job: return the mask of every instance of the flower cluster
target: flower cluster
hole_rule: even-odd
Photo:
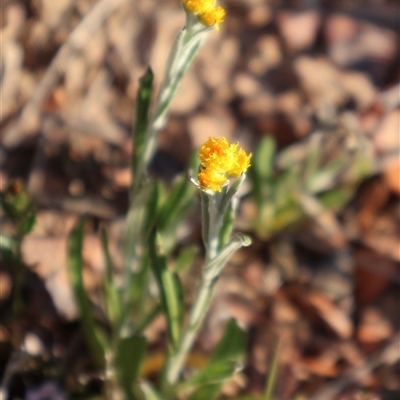
[[[220,6],[215,6],[215,0],[182,0],[182,3],[186,11],[195,15],[196,15],[205,26],[210,27],[216,25],[218,30],[218,24],[223,22],[225,14],[225,10]]]
[[[234,144],[229,144],[225,138],[218,139],[210,137],[202,146],[199,153],[199,157],[201,161],[198,176],[198,180],[201,187],[205,190],[211,190],[215,192],[221,192],[222,187],[226,186],[229,182],[229,178],[236,178],[243,174],[247,170],[250,165],[251,154],[247,154],[242,148],[238,148],[238,143]]]

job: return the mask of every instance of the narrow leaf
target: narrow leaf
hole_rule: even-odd
[[[231,360],[221,360],[217,361],[211,362],[200,371],[196,374],[186,380],[182,385],[182,387],[198,386],[203,385],[213,385],[217,383],[221,384],[225,379],[230,377],[234,371],[236,366],[235,362]]]
[[[194,186],[185,173],[176,180],[166,200],[159,210],[157,218],[157,226],[159,230],[164,230],[169,225],[176,225],[177,220],[181,220],[184,216],[182,212],[187,202],[194,198]]]
[[[145,381],[143,383],[142,381],[141,387],[146,397],[146,400],[164,400],[164,399],[149,382]]]
[[[222,383],[233,374],[238,365],[243,361],[247,344],[247,337],[245,332],[239,327],[234,319],[231,319],[226,326],[224,334],[219,343],[208,365],[199,372],[184,383],[183,387],[199,386],[188,399],[193,400],[212,399],[217,396],[220,390]]]
[[[267,375],[267,379],[265,388],[264,399],[267,400],[272,400],[272,396],[277,379],[278,370],[279,364],[279,360],[281,345],[281,341],[279,341],[278,345],[274,353],[271,365],[271,367]]]
[[[175,260],[174,266],[174,270],[178,272],[181,272],[187,270],[194,262],[198,253],[198,249],[195,247],[185,247],[179,254]]]
[[[181,337],[181,330],[183,310],[182,290],[180,281],[178,275],[168,270],[167,264],[165,256],[159,254],[156,231],[150,235],[149,249],[150,253],[151,267],[156,279],[160,293],[162,305],[167,318],[170,343],[175,349],[178,345]]]
[[[151,99],[152,87],[154,76],[151,68],[148,68],[144,76],[140,78],[140,84],[137,97],[136,122],[134,140],[134,148],[132,165],[133,171],[133,175],[138,170],[142,157],[145,145],[148,121],[150,101]]]
[[[126,288],[122,294],[123,300],[121,316],[121,326],[128,327],[130,332],[132,328],[132,324],[129,321],[129,316],[132,315],[135,317],[135,325],[137,324],[141,325],[144,317],[147,311],[146,304],[145,304],[148,299],[148,291],[150,271],[149,268],[149,258],[147,254],[142,254],[137,264],[137,267],[134,272],[130,272],[127,277],[128,281],[126,284]]]
[[[241,176],[236,179],[225,193],[223,193],[223,196],[220,202],[218,209],[218,215],[223,216],[231,201],[233,197],[236,193],[243,182],[246,176],[246,174],[242,174]]]
[[[244,246],[249,246],[251,243],[251,239],[241,233],[237,233],[227,245],[223,247],[216,257],[210,261],[206,267],[208,279],[213,279],[217,278],[225,265],[232,255],[240,248]]]
[[[84,288],[82,271],[83,267],[83,259],[82,254],[84,230],[84,225],[85,219],[81,218],[70,234],[68,240],[68,269],[70,273],[70,279],[74,292],[77,305],[81,315],[81,322],[86,342],[93,360],[98,368],[104,368],[105,360],[106,341],[95,322],[89,302]]]
[[[126,268],[129,270],[133,268],[132,265],[137,259],[137,246],[144,243],[146,241],[155,220],[159,194],[159,190],[158,185],[154,182],[149,182],[144,186],[142,187],[138,195],[133,200],[128,212],[127,221],[127,225],[124,248],[125,252],[125,258]]]
[[[24,235],[25,235],[31,232],[36,222],[36,211],[35,211],[33,206],[31,206],[24,214],[18,224],[19,234]]]
[[[324,208],[332,210],[338,210],[349,202],[354,194],[354,188],[350,185],[342,186],[334,189],[319,196],[320,201]]]
[[[257,205],[260,207],[266,202],[269,196],[265,195],[271,191],[271,182],[273,178],[274,170],[274,165],[276,149],[276,145],[275,141],[270,135],[262,139],[259,143],[256,151],[252,160],[252,165],[249,171],[249,176],[252,183],[252,190],[254,194]]]
[[[276,145],[275,141],[272,136],[265,136],[260,142],[257,147],[252,164],[253,169],[259,179],[264,182],[272,177],[274,166],[274,157],[276,150]]]
[[[208,194],[203,191],[200,191],[201,199],[201,203],[202,225],[202,236],[204,244],[207,246],[209,242],[209,238],[210,222],[209,208],[210,200]]]
[[[235,215],[234,211],[233,202],[233,198],[229,205],[225,211],[222,222],[222,225],[219,232],[219,249],[220,249],[229,242],[229,239],[232,231],[233,223]]]
[[[17,242],[15,238],[11,236],[4,232],[0,232],[0,260],[5,263],[10,262],[14,259],[15,255],[14,256],[14,251]]]
[[[133,385],[138,378],[140,370],[141,364],[144,358],[146,350],[146,339],[142,336],[135,335],[130,337],[121,339],[117,346],[114,363],[118,379],[128,399],[135,399],[133,391]]]
[[[104,293],[107,312],[107,315],[115,330],[119,324],[121,316],[121,308],[119,295],[116,287],[113,280],[113,265],[111,257],[109,250],[108,239],[107,233],[104,227],[101,227],[101,242],[105,260],[106,268],[106,276],[104,282]]]

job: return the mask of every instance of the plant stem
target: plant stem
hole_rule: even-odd
[[[217,212],[219,204],[219,195],[209,195],[202,191],[201,197],[202,198],[203,238],[206,250],[205,264],[203,268],[202,278],[200,286],[190,312],[188,324],[177,350],[168,359],[166,372],[167,382],[171,385],[177,383],[181,371],[196,338],[202,322],[210,305],[213,288],[217,280],[212,272],[208,267],[211,260],[215,257],[218,246],[218,237],[219,217]]]
[[[141,161],[136,172],[136,179],[139,185],[150,164],[155,152],[158,133],[165,125],[170,104],[181,80],[185,72],[191,63],[203,39],[203,34],[207,29],[200,29],[193,30],[192,26],[186,26],[179,34],[174,43],[170,53],[165,74],[154,109],[153,115],[150,119],[147,136]]]
[[[210,302],[215,280],[210,280],[204,274],[202,281],[190,314],[187,328],[183,335],[180,345],[176,352],[169,358],[166,370],[167,378],[167,382],[171,385],[175,384],[178,380],[181,371],[191,348],[195,340],[202,322],[209,307]]]
[[[203,239],[206,251],[205,263],[203,270],[201,283],[191,310],[187,327],[183,335],[179,346],[168,359],[166,367],[166,376],[167,382],[171,385],[177,383],[180,374],[190,351],[196,338],[202,322],[210,305],[213,288],[217,280],[213,271],[208,268],[211,261],[217,254],[220,223],[221,219],[218,213],[221,198],[219,194],[210,195],[204,192],[201,193],[202,207],[202,211]]]

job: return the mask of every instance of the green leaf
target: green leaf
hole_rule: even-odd
[[[239,248],[249,246],[251,243],[251,239],[247,236],[241,233],[237,233],[231,240],[231,241],[220,250],[216,257],[211,260],[207,265],[205,273],[208,273],[207,279],[216,279],[220,274],[223,268],[230,258]]]
[[[187,381],[182,384],[183,387],[188,386],[197,386],[210,385],[221,384],[225,379],[230,377],[236,368],[237,364],[234,360],[219,360],[211,362],[195,375],[187,379]]]
[[[184,174],[176,179],[172,189],[168,195],[167,199],[161,206],[158,212],[157,221],[157,226],[159,230],[163,230],[169,225],[174,225],[174,222],[177,218],[181,220],[181,209],[182,205],[186,202],[188,198],[194,198],[194,185],[191,183],[186,174]]]
[[[149,299],[148,295],[150,271],[149,268],[149,258],[148,254],[142,254],[138,263],[137,268],[134,272],[128,271],[128,275],[126,279],[129,279],[126,287],[124,291],[121,295],[123,299],[121,307],[122,311],[121,322],[123,329],[128,328],[130,333],[132,328],[132,321],[127,318],[132,314],[135,320],[134,323],[135,326],[140,325],[141,327],[145,318],[145,314],[148,312],[146,303]]]
[[[211,400],[215,399],[217,397],[220,390],[220,383],[210,383],[198,387],[189,397],[188,400],[205,400],[203,399]]]
[[[84,288],[82,271],[83,267],[83,259],[82,254],[85,218],[81,218],[71,232],[68,239],[68,268],[70,275],[70,279],[79,311],[81,316],[81,323],[86,342],[94,362],[98,368],[103,368],[105,364],[105,353],[108,346],[105,338],[98,325],[97,326],[93,316],[90,304]]]
[[[207,246],[209,242],[210,219],[209,210],[210,203],[210,199],[208,194],[202,190],[200,191],[201,203],[202,227],[202,236],[204,244]]]
[[[215,239],[216,243],[215,250],[220,250],[226,243],[229,239],[233,218],[234,216],[232,207],[233,198],[245,178],[245,174],[241,174],[230,186],[223,187],[221,193],[215,192],[209,193],[202,190],[200,192],[201,196],[202,218],[202,233],[203,241],[206,247],[212,247],[209,241]],[[211,253],[211,257],[215,256]]]
[[[106,231],[104,227],[101,227],[101,242],[103,250],[105,260],[106,268],[106,274],[104,282],[104,293],[107,312],[107,315],[115,331],[119,324],[121,316],[121,305],[119,295],[113,279],[113,265],[111,257],[109,250],[108,241],[108,236]]]
[[[321,148],[317,147],[316,141],[321,141],[315,136],[310,139],[309,144],[306,149],[305,158],[301,166],[302,171],[301,175],[302,181],[306,184],[311,180],[313,175],[317,172],[321,166]]]
[[[221,194],[216,193],[210,196],[214,196],[216,197],[221,199],[217,200],[219,204],[217,214],[220,218],[220,216],[224,216],[227,209],[229,207],[234,196],[243,182],[245,178],[245,174],[243,174],[237,178],[236,179],[229,187],[225,187],[226,191],[222,190]]]
[[[231,235],[235,214],[233,204],[232,205],[233,200],[232,200],[225,211],[222,222],[222,225],[219,232],[219,249],[220,249],[228,243]]]
[[[108,281],[110,285],[113,285],[113,265],[111,256],[109,250],[109,246],[108,235],[106,230],[104,226],[101,226],[100,230],[101,240],[102,247],[105,260],[106,270],[106,277],[107,283]]]
[[[192,400],[213,399],[218,395],[221,386],[224,380],[230,377],[238,366],[242,363],[245,353],[247,345],[247,335],[237,324],[235,320],[231,319],[226,326],[225,331],[208,365],[184,383],[182,387],[199,386],[188,399]]]
[[[156,248],[159,247],[155,230],[150,236],[149,250],[151,263],[150,264],[159,289],[162,305],[167,318],[169,338],[171,344],[173,348],[177,348],[178,344],[180,343],[183,312],[183,298],[181,284],[178,275],[170,271],[167,266],[166,257],[159,254],[161,252]]]
[[[134,140],[134,148],[132,165],[133,171],[133,176],[136,171],[138,171],[142,158],[145,145],[148,121],[150,101],[151,101],[152,87],[154,76],[151,68],[148,68],[144,76],[140,77],[140,84],[137,97],[136,122]]]
[[[18,228],[20,236],[21,235],[25,235],[31,232],[36,222],[36,211],[35,211],[33,206],[31,206],[23,215],[18,223]]]
[[[305,181],[307,190],[311,193],[317,193],[329,189],[335,185],[337,185],[337,180],[340,174],[348,167],[349,162],[349,158],[346,154],[344,155],[336,157],[328,163],[322,166],[320,165],[315,166],[315,170],[311,171],[306,177]]]
[[[266,181],[272,177],[274,170],[274,158],[276,151],[276,142],[272,136],[267,136],[262,138],[257,147],[254,157],[252,161],[252,167],[257,175],[257,177],[262,183]]]
[[[264,394],[264,399],[267,400],[272,400],[272,396],[277,379],[278,372],[279,366],[279,359],[281,347],[281,341],[279,341],[278,345],[274,353],[270,369],[268,372],[267,377]]]
[[[247,337],[246,333],[242,330],[234,319],[230,319],[226,326],[225,331],[222,338],[219,343],[216,350],[213,355],[211,359],[212,363],[216,361],[228,359],[233,361],[238,362],[242,361],[247,344]]]
[[[274,164],[276,149],[276,143],[272,136],[263,137],[259,144],[251,162],[252,166],[249,170],[249,177],[252,183],[253,192],[258,206],[260,206],[266,201],[267,197],[264,193],[269,191],[270,186],[274,173]]]
[[[142,333],[146,328],[162,311],[161,305],[158,303],[150,309],[150,311],[142,317],[142,319],[137,322],[137,326],[136,330],[138,333]]]
[[[117,376],[120,383],[125,393],[126,399],[132,400],[136,398],[133,391],[133,386],[139,375],[141,365],[145,355],[146,349],[146,339],[142,336],[135,335],[130,337],[121,339],[118,344],[116,350],[114,362]]]
[[[137,257],[138,245],[145,243],[152,228],[155,220],[159,196],[159,187],[156,182],[150,181],[141,188],[141,189],[138,195],[133,200],[129,209],[127,219],[127,227],[125,236],[124,253],[125,263],[128,270],[134,269],[132,263],[137,262]]]
[[[24,215],[32,206],[30,199],[21,180],[17,179],[14,179],[10,181],[5,190],[0,192],[0,204],[7,216],[16,221],[19,221]]]
[[[355,187],[348,185],[347,186],[343,186],[333,189],[328,192],[324,193],[319,196],[319,200],[324,207],[324,208],[332,210],[337,210],[346,205],[351,199],[354,194]]]
[[[149,382],[145,381],[143,383],[142,381],[141,387],[145,395],[146,399],[147,400],[164,400],[164,399]]]
[[[17,235],[20,239],[25,235],[32,231],[36,221],[36,213],[35,208],[26,191],[22,182],[18,178],[10,181],[5,190],[0,192],[0,203],[2,208],[8,217],[12,219],[17,224]]]
[[[198,251],[197,247],[192,246],[190,247],[185,247],[179,254],[176,258],[174,262],[174,270],[178,272],[181,272],[188,269],[194,262],[197,256],[198,252]]]
[[[0,231],[0,260],[3,262],[12,262],[15,258],[14,250],[17,244],[17,242],[15,238],[5,233]]]
[[[198,197],[195,194],[195,187],[186,174],[183,174],[176,179],[171,190],[167,195],[165,200],[159,208],[156,223],[158,231],[161,236],[164,250],[168,254],[176,246],[177,238],[177,232],[179,224],[184,221],[187,215],[192,209]]]
[[[283,206],[276,210],[275,214],[271,228],[271,233],[275,233],[292,226],[303,221],[306,216],[301,207],[298,201],[296,201],[293,199],[288,199],[288,202]]]

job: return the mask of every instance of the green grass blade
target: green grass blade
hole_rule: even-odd
[[[179,254],[175,259],[174,264],[174,270],[178,272],[182,272],[186,270],[192,266],[198,254],[198,248],[194,246],[189,246],[191,247],[185,247]]]
[[[146,399],[147,400],[165,400],[161,395],[161,394],[156,391],[156,390],[149,382],[145,381],[143,383],[142,381],[141,387],[145,395]]]
[[[188,178],[186,174],[184,174],[177,179],[166,200],[160,208],[157,218],[157,226],[159,230],[163,230],[172,225],[176,225],[177,222],[183,218],[182,211],[185,209],[188,202],[193,203],[193,199],[195,198],[194,192],[195,188]]]
[[[150,271],[149,268],[149,258],[145,253],[139,261],[138,268],[135,272],[130,273],[128,277],[129,281],[124,291],[121,295],[123,298],[123,303],[121,306],[121,327],[127,328],[125,327],[129,326],[129,330],[131,330],[133,326],[129,317],[134,316],[134,325],[135,327],[138,323],[140,326],[147,310],[144,308],[146,300],[148,299],[148,291]]]
[[[149,110],[151,98],[153,81],[154,77],[152,70],[148,68],[144,76],[140,78],[140,84],[137,96],[136,121],[135,127],[133,160],[132,163],[133,173],[138,170],[142,158],[145,145],[147,129],[149,117]]]
[[[272,136],[267,136],[262,138],[257,148],[256,152],[252,161],[252,166],[260,180],[264,182],[272,177],[274,169],[274,158],[276,151],[276,142]]]
[[[114,329],[118,329],[117,328],[120,322],[121,314],[121,307],[119,295],[113,279],[113,265],[111,257],[109,250],[108,240],[108,236],[106,231],[104,227],[101,227],[101,242],[105,260],[106,268],[106,274],[104,282],[104,293],[107,312],[107,315]]]
[[[252,182],[252,186],[255,198],[256,201],[259,207],[266,201],[265,193],[271,182],[274,172],[274,165],[276,150],[276,142],[271,136],[267,136],[260,141],[251,162],[252,166],[249,170],[249,177]]]
[[[157,249],[158,243],[156,232],[153,232],[150,236],[149,253],[150,251],[150,264],[159,288],[162,305],[167,318],[169,338],[171,344],[173,348],[177,348],[181,337],[181,333],[183,310],[183,300],[181,284],[178,275],[170,271],[167,266],[166,257],[158,253],[161,252]]]
[[[277,379],[278,372],[279,366],[279,360],[281,344],[281,341],[279,341],[278,345],[274,353],[271,365],[270,371],[268,372],[263,399],[266,400],[272,400],[272,397],[275,386]]]
[[[118,343],[115,355],[114,364],[119,382],[125,393],[126,400],[135,400],[138,398],[133,391],[135,382],[138,378],[141,365],[145,355],[146,349],[146,339],[142,336],[134,335],[134,336],[123,338]]]
[[[81,323],[86,342],[94,362],[98,368],[103,368],[105,364],[105,353],[107,345],[105,338],[96,323],[94,319],[89,301],[84,288],[82,271],[83,267],[83,259],[82,255],[85,218],[81,218],[70,234],[68,240],[68,268],[70,275],[70,279],[77,303],[81,318]]]
[[[106,230],[104,226],[101,226],[100,231],[101,240],[102,248],[105,260],[106,270],[106,277],[107,281],[111,284],[113,284],[113,265],[111,256],[109,250],[109,244],[108,235]]]
[[[150,181],[146,185],[142,187],[140,191],[133,201],[128,212],[124,247],[125,269],[130,270],[136,268],[132,265],[137,261],[137,246],[146,242],[148,236],[153,226],[156,216],[156,212],[158,204],[159,194],[159,186],[154,182]]]

